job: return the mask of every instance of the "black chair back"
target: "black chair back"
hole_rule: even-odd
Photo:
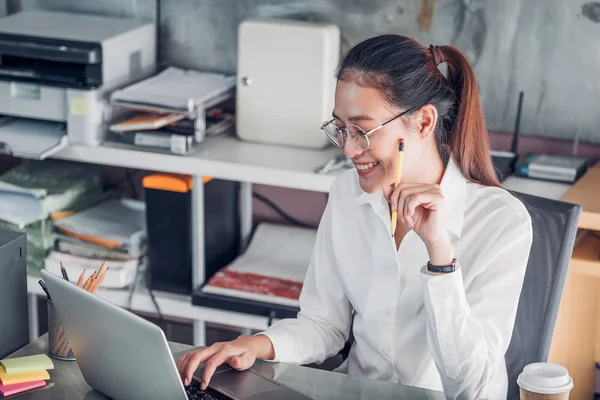
[[[520,193],[512,193],[524,203],[532,218],[533,240],[511,342],[505,357],[508,374],[508,399],[519,399],[519,392],[517,378],[527,364],[534,362],[547,361],[554,329],[575,239],[581,206]]]

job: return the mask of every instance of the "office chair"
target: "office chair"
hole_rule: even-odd
[[[527,364],[534,362],[547,361],[556,320],[573,248],[581,206],[554,200],[513,192],[514,196],[520,199],[526,207],[532,219],[533,240],[517,312],[512,338],[505,357],[508,375],[508,398],[519,398],[517,379],[519,374]]]
[[[512,338],[505,357],[508,375],[508,399],[519,398],[519,388],[516,382],[519,374],[528,363],[547,361],[552,337],[572,252],[581,206],[520,193],[512,192],[514,196],[521,200],[532,218],[533,240],[517,312]],[[351,336],[344,349],[337,355],[327,360],[322,365],[311,365],[312,367],[331,370],[340,365],[347,356],[353,340]]]

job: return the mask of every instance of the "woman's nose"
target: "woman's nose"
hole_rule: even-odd
[[[343,150],[346,156],[350,158],[354,158],[360,155],[365,151],[360,149],[351,141],[351,139],[347,137],[346,137],[343,148]]]

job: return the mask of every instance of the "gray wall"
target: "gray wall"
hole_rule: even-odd
[[[454,44],[467,53],[476,69],[490,130],[508,131],[513,130],[518,91],[525,90],[522,132],[569,139],[578,133],[581,141],[600,143],[600,58],[600,3],[583,0],[310,0],[162,0],[160,4],[161,57],[164,62],[179,66],[235,73],[236,67],[237,26],[241,20],[252,17],[266,17],[332,21],[340,27],[347,46],[374,35],[392,32],[411,36],[426,44]],[[8,13],[23,9],[40,8],[130,17],[148,20],[156,20],[157,0],[6,0]]]

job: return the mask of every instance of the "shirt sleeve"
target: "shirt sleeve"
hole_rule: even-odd
[[[531,223],[529,219],[517,228],[506,231],[497,240],[485,265],[477,266],[480,272],[465,289],[461,268],[452,273],[433,276],[423,269],[424,295],[426,314],[426,328],[428,344],[440,375],[445,394],[448,399],[474,399],[492,395],[495,399],[498,393],[488,393],[489,383],[499,370],[510,342],[523,281],[532,241]]]
[[[349,301],[345,295],[332,252],[332,207],[333,195],[330,194],[329,200],[318,228],[315,245],[299,301],[300,305],[300,311],[295,319],[286,319],[278,321],[265,331],[261,333],[269,337],[275,350],[275,361],[296,364],[320,363],[329,357],[338,353],[343,347],[348,338],[350,329],[352,308]]]

